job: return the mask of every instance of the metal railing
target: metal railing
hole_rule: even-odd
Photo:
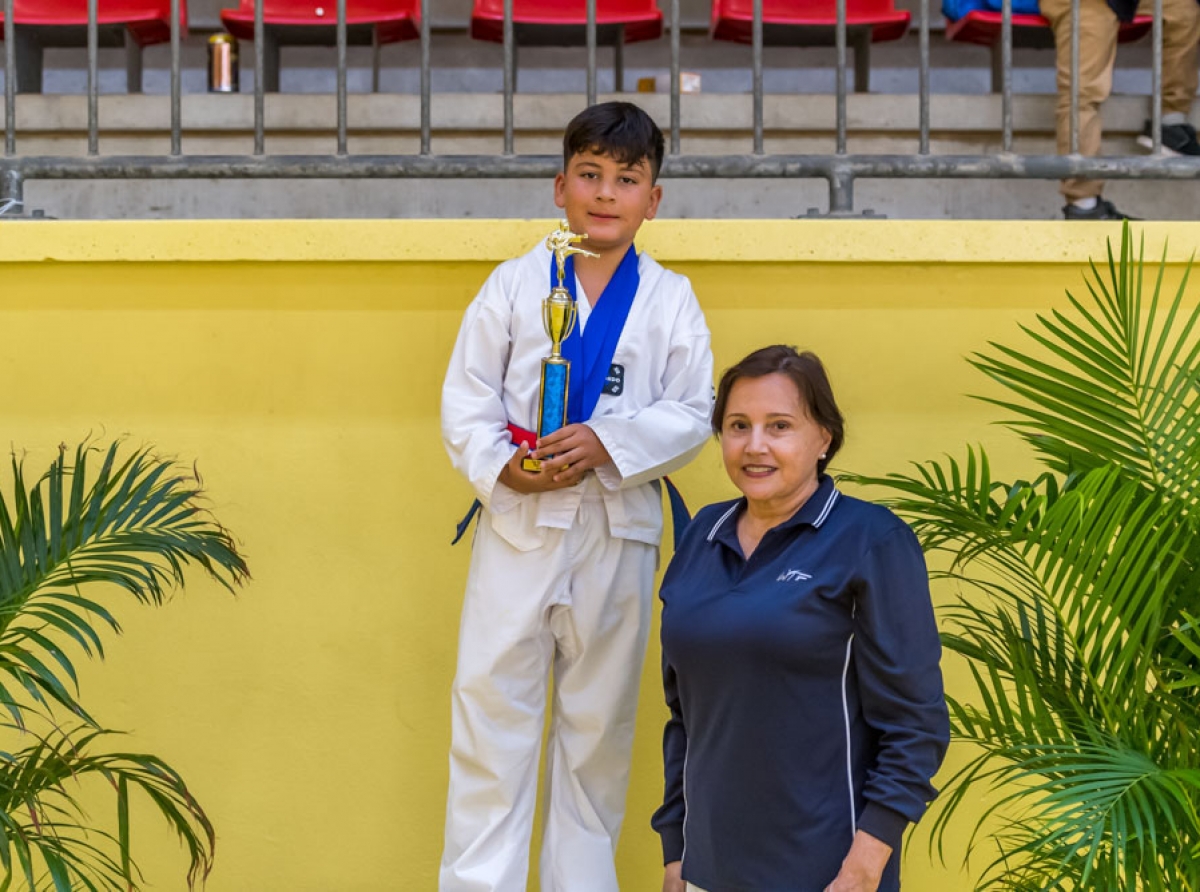
[[[917,19],[919,83],[918,143],[913,154],[848,154],[847,149],[847,0],[837,0],[835,33],[836,67],[836,140],[833,154],[770,154],[764,151],[763,0],[754,0],[751,49],[753,122],[751,151],[743,154],[681,154],[680,0],[667,0],[670,62],[669,154],[661,175],[676,178],[819,178],[828,181],[830,215],[852,215],[854,182],[868,178],[1053,179],[1076,177],[1119,179],[1200,179],[1200,167],[1193,159],[1161,157],[1162,83],[1162,0],[1155,0],[1153,29],[1151,156],[1086,157],[1079,155],[1079,0],[1072,0],[1071,53],[1070,155],[1023,155],[1013,153],[1013,0],[1002,0],[1001,154],[994,155],[932,155],[930,149],[930,0],[921,0]],[[422,178],[536,178],[552,176],[561,166],[558,156],[514,154],[514,109],[516,41],[512,0],[504,0],[503,43],[503,151],[495,155],[437,155],[432,152],[429,0],[420,2],[420,151],[410,155],[350,155],[347,150],[347,47],[346,0],[336,3],[337,97],[337,149],[335,155],[266,155],[262,0],[255,3],[254,155],[182,155],[180,50],[181,0],[171,0],[170,156],[101,156],[99,149],[99,105],[97,0],[88,0],[87,57],[87,157],[17,156],[13,0],[3,0],[5,49],[5,154],[0,160],[0,213],[20,210],[26,179]],[[595,103],[597,93],[597,0],[587,0],[586,45],[587,102]]]

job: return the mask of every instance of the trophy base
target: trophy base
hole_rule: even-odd
[[[522,469],[529,472],[540,473],[543,469],[543,460],[539,459],[526,458],[522,459]],[[571,465],[565,465],[560,470],[567,470]]]

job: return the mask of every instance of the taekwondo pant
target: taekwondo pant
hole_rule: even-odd
[[[1119,23],[1116,15],[1104,0],[1080,0],[1079,47],[1080,66],[1078,150],[1082,156],[1095,156],[1100,154],[1102,131],[1100,106],[1111,93]],[[1200,7],[1195,0],[1163,0],[1163,24],[1162,95],[1164,112],[1189,113],[1197,87],[1197,42],[1200,35]],[[1056,113],[1057,147],[1059,154],[1068,154],[1070,148],[1071,63],[1070,37],[1071,25],[1071,0],[1041,0],[1040,11],[1051,23],[1055,36],[1057,60],[1057,106]],[[1069,201],[1101,195],[1104,183],[1099,180],[1069,179],[1062,182],[1060,190]],[[1137,10],[1137,15],[1153,15],[1153,0],[1142,0]]]
[[[611,537],[598,482],[591,476],[574,524],[569,530],[548,529],[544,546],[522,553],[497,536],[483,514],[476,533],[461,622],[457,672],[452,691],[452,737],[444,854],[440,872],[440,892],[525,892],[549,671],[553,668],[553,700],[546,759],[544,819],[540,873],[542,892],[618,892],[613,857],[624,811],[640,676],[647,642],[657,547]]]

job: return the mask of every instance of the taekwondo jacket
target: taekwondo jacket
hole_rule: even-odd
[[[639,286],[613,357],[613,372],[588,423],[608,450],[613,462],[596,470],[612,536],[659,545],[663,523],[657,479],[690,462],[707,440],[713,394],[710,334],[688,279],[668,271],[643,252],[638,258]],[[535,430],[542,358],[550,353],[550,342],[543,326],[541,306],[550,289],[551,251],[541,244],[525,255],[498,265],[466,311],[449,364],[442,395],[442,435],[453,465],[471,482],[494,530],[518,550],[533,550],[544,542],[546,528],[570,528],[582,497],[583,485],[546,493],[521,495],[497,480],[514,451],[507,424]]]
[[[664,684],[671,715],[664,734],[665,797],[652,823],[661,836],[665,861],[681,860],[684,879],[710,892],[819,892],[834,880],[859,828],[894,848],[879,892],[898,890],[900,843],[905,826],[919,818],[936,792],[930,782],[945,752],[950,732],[939,664],[941,651],[921,548],[911,530],[886,508],[841,495],[829,476],[822,476],[817,490],[793,517],[768,532],[747,561],[735,533],[744,499],[708,506],[693,520],[666,573],[661,590]]]

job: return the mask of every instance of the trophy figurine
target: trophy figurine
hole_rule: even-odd
[[[567,420],[567,406],[570,371],[570,362],[561,355],[561,346],[574,328],[577,316],[576,300],[564,284],[566,258],[574,253],[594,257],[599,256],[577,245],[588,236],[571,232],[567,221],[563,220],[558,228],[547,237],[546,244],[556,259],[557,284],[543,301],[542,314],[544,328],[551,341],[551,354],[542,359],[538,406],[537,436],[541,438],[564,426]],[[524,470],[539,472],[543,464],[540,459],[524,458],[522,464]]]

